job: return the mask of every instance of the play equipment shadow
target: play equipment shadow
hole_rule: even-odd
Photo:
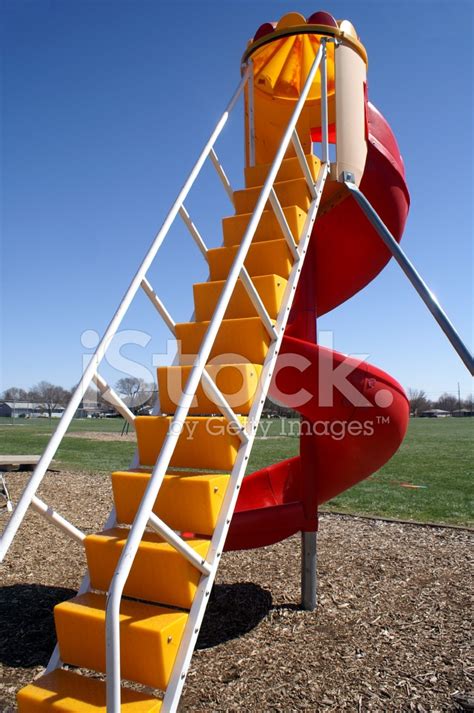
[[[46,667],[56,642],[53,611],[55,605],[74,596],[76,592],[72,589],[59,587],[50,587],[34,584],[19,584],[8,586],[0,587],[0,663],[6,666],[27,668],[41,665]]]
[[[253,583],[237,583],[233,584],[218,584],[214,586],[201,628],[196,648],[201,649],[209,648],[244,635],[256,627],[267,615],[272,608],[272,598],[270,592]]]
[[[9,586],[0,587],[0,664],[15,668],[27,668],[47,665],[56,641],[53,611],[55,605],[77,595],[73,589],[58,587],[50,587],[34,584],[18,584]],[[270,592],[253,583],[216,584],[212,592],[197,644],[198,649],[209,648],[238,637],[252,630],[262,621],[272,608],[272,598]]]

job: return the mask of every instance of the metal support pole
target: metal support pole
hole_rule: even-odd
[[[317,604],[317,532],[301,532],[301,603],[302,609],[309,611],[315,611]]]
[[[474,359],[468,348],[464,343],[435,296],[411,262],[365,196],[355,184],[353,174],[344,171],[343,177],[344,183],[369,221],[404,272],[449,340],[470,373],[474,376]]]

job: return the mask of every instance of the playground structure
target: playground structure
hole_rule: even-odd
[[[367,98],[365,50],[350,22],[339,22],[323,11],[306,19],[294,12],[260,27],[243,56],[242,80],[136,274],[9,521],[2,538],[0,553],[3,558],[30,504],[85,546],[89,569],[77,597],[54,608],[58,643],[45,674],[18,694],[19,711],[176,711],[222,551],[261,547],[302,531],[305,548],[303,602],[309,609],[315,604],[314,568],[318,505],[367,477],[390,458],[403,440],[408,420],[408,404],[400,384],[380,370],[317,345],[315,319],[338,306],[374,279],[393,255],[398,260],[472,373],[472,358],[445,315],[399,247],[409,204],[402,159],[390,126]],[[103,531],[87,536],[45,505],[35,493],[91,380],[137,430],[138,454],[129,471],[112,473],[115,506]],[[98,367],[133,298],[141,287],[181,345],[177,364],[157,369],[160,401],[157,415],[135,418],[98,373]],[[176,324],[146,275],[178,212],[209,264],[209,282],[194,285],[195,321]],[[306,427],[300,439],[300,456],[243,477],[267,393],[276,394],[298,410]],[[207,157],[213,162],[236,212],[223,220],[224,246],[209,250],[183,204]],[[241,93],[245,95],[245,189],[234,192],[213,147]],[[124,679],[165,691],[163,700],[122,686]],[[106,682],[62,668],[62,663],[106,674]],[[342,437],[315,424],[347,424]],[[333,390],[334,374],[345,375]],[[294,394],[307,395],[295,406]],[[320,155],[312,152],[312,144],[320,145]]]

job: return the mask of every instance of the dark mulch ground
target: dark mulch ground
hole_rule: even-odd
[[[259,551],[227,554],[224,558],[182,700],[181,711],[398,711],[450,711],[468,704],[473,687],[472,624],[472,533],[327,515],[322,517],[319,539],[319,606],[316,613],[299,611],[299,537]],[[52,606],[73,594],[85,567],[81,549],[31,512],[3,566],[0,593],[0,712],[13,711],[16,690],[35,676],[47,662],[54,640]],[[109,478],[77,473],[48,474],[41,490],[43,498],[85,530],[94,530],[104,522],[110,502]],[[23,473],[8,476],[14,498],[25,479]]]

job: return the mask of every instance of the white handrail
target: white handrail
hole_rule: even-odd
[[[200,349],[189,376],[185,387],[139,507],[112,579],[107,599],[106,616],[106,629],[107,709],[108,713],[120,713],[121,705],[120,644],[119,612],[123,590],[152,511],[157,496],[173,454],[187,415],[211,352],[217,334],[238,280],[249,249],[282,162],[284,158],[297,122],[324,54],[325,42],[323,39],[302,91],[261,191],[255,208],[231,267],[211,320],[202,341]],[[248,76],[248,69],[244,76]]]
[[[76,412],[85,393],[124,317],[142,283],[183,203],[228,119],[248,80],[250,69],[247,67],[238,86],[178,195],[161,228],[157,234],[129,286],[119,306],[107,328],[96,350],[84,372],[60,420],[14,510],[0,539],[0,563],[4,557],[60,444]]]

